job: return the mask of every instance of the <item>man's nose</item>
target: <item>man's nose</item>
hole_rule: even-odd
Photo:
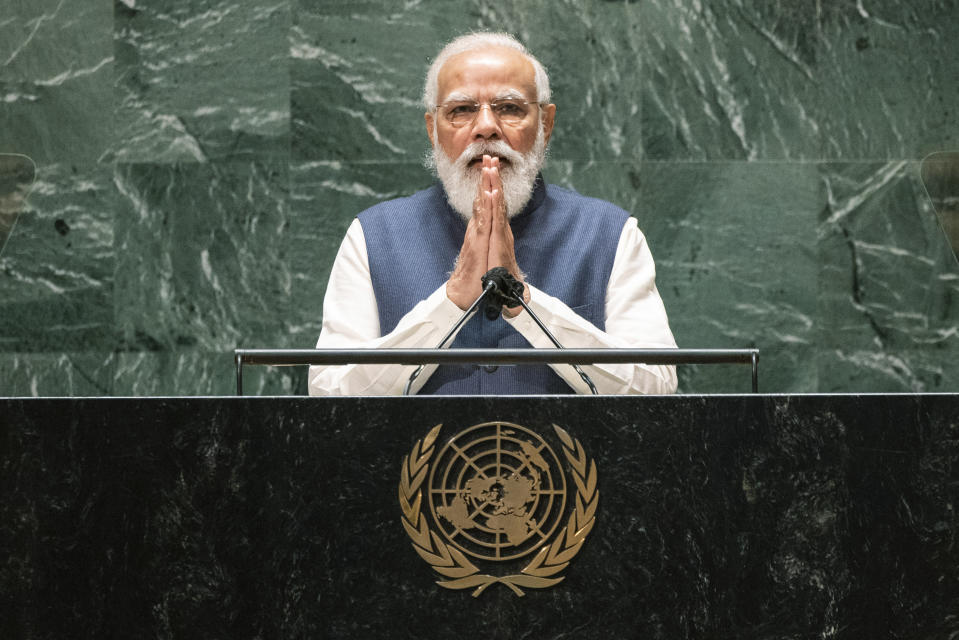
[[[473,124],[474,129],[473,133],[475,138],[494,139],[501,136],[500,123],[494,114],[491,106],[487,104],[481,104],[475,120]]]

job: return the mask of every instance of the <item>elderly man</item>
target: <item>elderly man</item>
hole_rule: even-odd
[[[525,300],[565,347],[676,347],[656,285],[653,260],[635,219],[614,205],[545,183],[539,175],[556,116],[545,68],[517,41],[507,34],[475,33],[454,40],[441,51],[428,72],[424,96],[426,129],[432,148],[429,162],[441,183],[405,198],[384,202],[361,213],[350,228],[336,258],[326,294],[318,348],[435,347],[482,291],[480,278],[492,267],[505,267],[523,286]],[[589,392],[579,375],[568,365],[487,368],[472,366],[430,366],[417,378],[414,391],[437,394],[508,394]],[[310,368],[309,385],[311,395],[381,395],[401,393],[414,367],[356,365]],[[493,322],[478,312],[458,333],[452,347],[549,347],[553,346],[520,305],[514,306]],[[672,393],[676,387],[675,367],[636,365],[584,366],[601,393]]]

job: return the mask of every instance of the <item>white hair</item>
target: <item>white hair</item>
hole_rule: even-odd
[[[530,61],[534,68],[535,82],[537,94],[536,101],[542,104],[550,103],[550,91],[548,75],[542,64],[515,38],[507,33],[485,32],[475,32],[458,37],[446,45],[435,58],[428,71],[423,96],[423,104],[427,111],[432,112],[436,108],[438,96],[438,78],[440,70],[449,58],[465,52],[496,47],[510,48],[518,51]]]

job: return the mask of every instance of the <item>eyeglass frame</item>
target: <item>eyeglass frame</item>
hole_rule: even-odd
[[[508,126],[517,126],[523,122],[521,121],[511,125],[503,122],[497,114],[494,108],[494,104],[498,102],[510,102],[520,104],[527,106],[535,105],[541,109],[549,104],[541,101],[531,101],[524,98],[502,97],[489,101],[482,102],[474,100],[462,100],[454,99],[434,106],[434,111],[440,113],[442,109],[450,105],[466,105],[471,104],[477,107],[476,112],[470,120],[461,124],[457,124],[453,123],[449,116],[443,116],[447,123],[454,127],[459,128],[466,126],[475,122],[484,106],[488,106],[494,118],[499,122]]]

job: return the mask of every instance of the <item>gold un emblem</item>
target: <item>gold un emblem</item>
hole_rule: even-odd
[[[417,553],[443,577],[436,583],[448,589],[473,589],[474,598],[495,582],[509,587],[517,596],[524,596],[523,588],[546,588],[563,581],[561,573],[578,552],[594,524],[599,495],[595,462],[588,459],[580,442],[554,423],[553,428],[561,444],[566,466],[542,437],[523,426],[506,422],[487,422],[470,427],[453,436],[438,452],[434,446],[442,425],[435,426],[403,460],[398,494],[404,526]],[[474,562],[508,568],[503,576],[483,572]],[[577,493],[567,506],[567,469]]]

